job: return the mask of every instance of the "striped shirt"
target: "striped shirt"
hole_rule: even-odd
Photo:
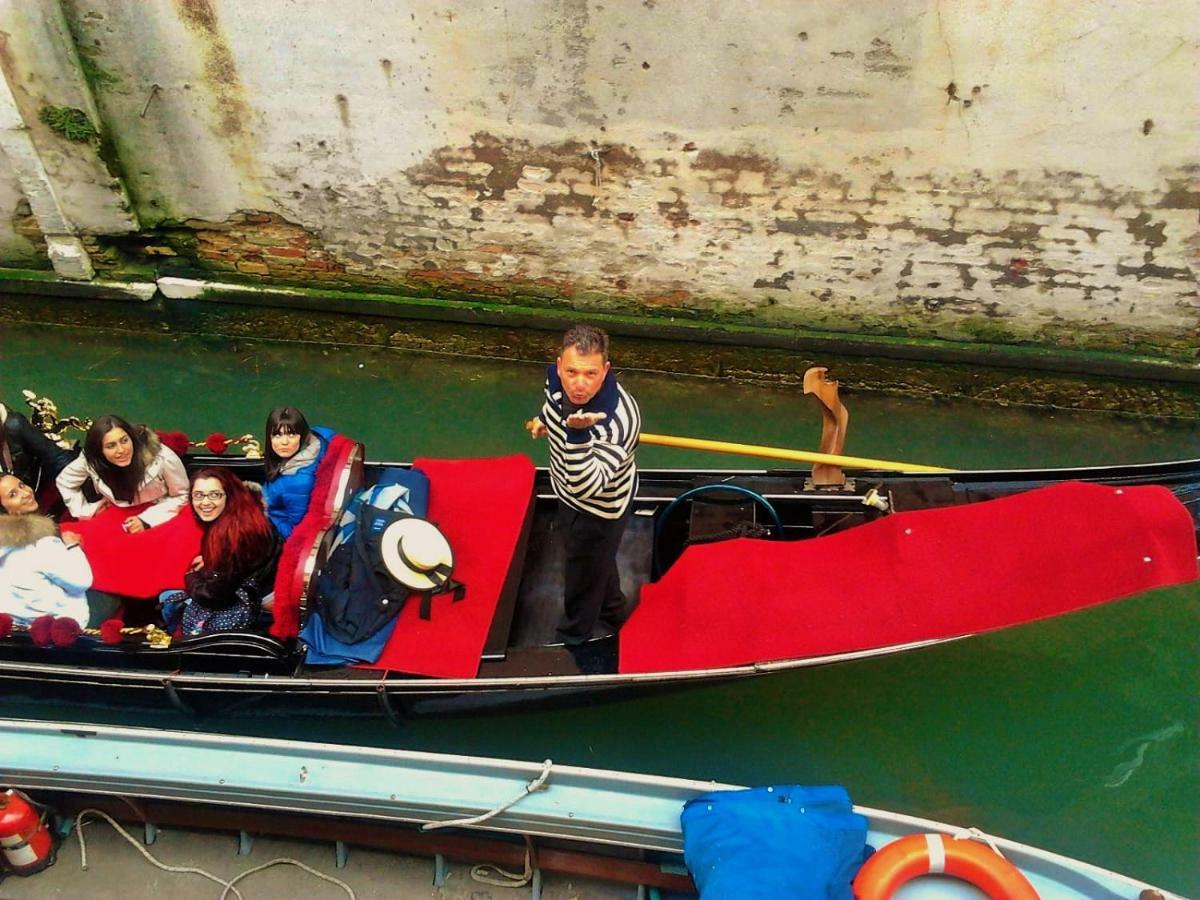
[[[641,428],[640,411],[634,398],[619,385],[613,372],[609,371],[599,391],[579,412],[604,412],[606,418],[588,429],[567,428],[563,411],[564,393],[555,364],[548,367],[544,392],[545,396],[540,418],[548,430],[551,481],[556,495],[569,506],[605,519],[618,519],[626,512],[637,486],[635,455]]]

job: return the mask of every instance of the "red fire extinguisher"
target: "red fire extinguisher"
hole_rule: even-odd
[[[23,795],[10,789],[0,793],[0,843],[6,868],[14,874],[23,875],[34,874],[54,862],[54,843],[51,835],[38,813]]]

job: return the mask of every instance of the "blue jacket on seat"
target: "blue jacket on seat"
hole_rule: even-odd
[[[266,501],[268,517],[282,538],[286,540],[308,511],[317,470],[327,450],[334,433],[331,429],[314,426],[311,433],[320,441],[320,449],[315,459],[307,465],[289,474],[280,474],[264,483],[263,491]]]

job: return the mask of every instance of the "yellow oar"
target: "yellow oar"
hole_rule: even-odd
[[[641,443],[654,445],[747,455],[800,462],[829,464],[850,468],[865,468],[904,472],[948,473],[956,470],[947,468],[878,459],[845,456],[779,448],[665,435],[641,433],[640,438]]]

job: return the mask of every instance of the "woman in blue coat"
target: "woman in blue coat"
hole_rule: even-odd
[[[311,428],[300,410],[290,407],[273,409],[267,420],[264,458],[266,478],[263,488],[268,517],[282,538],[286,539],[303,518],[308,509],[318,466],[326,451],[333,434],[331,430],[321,427]]]

